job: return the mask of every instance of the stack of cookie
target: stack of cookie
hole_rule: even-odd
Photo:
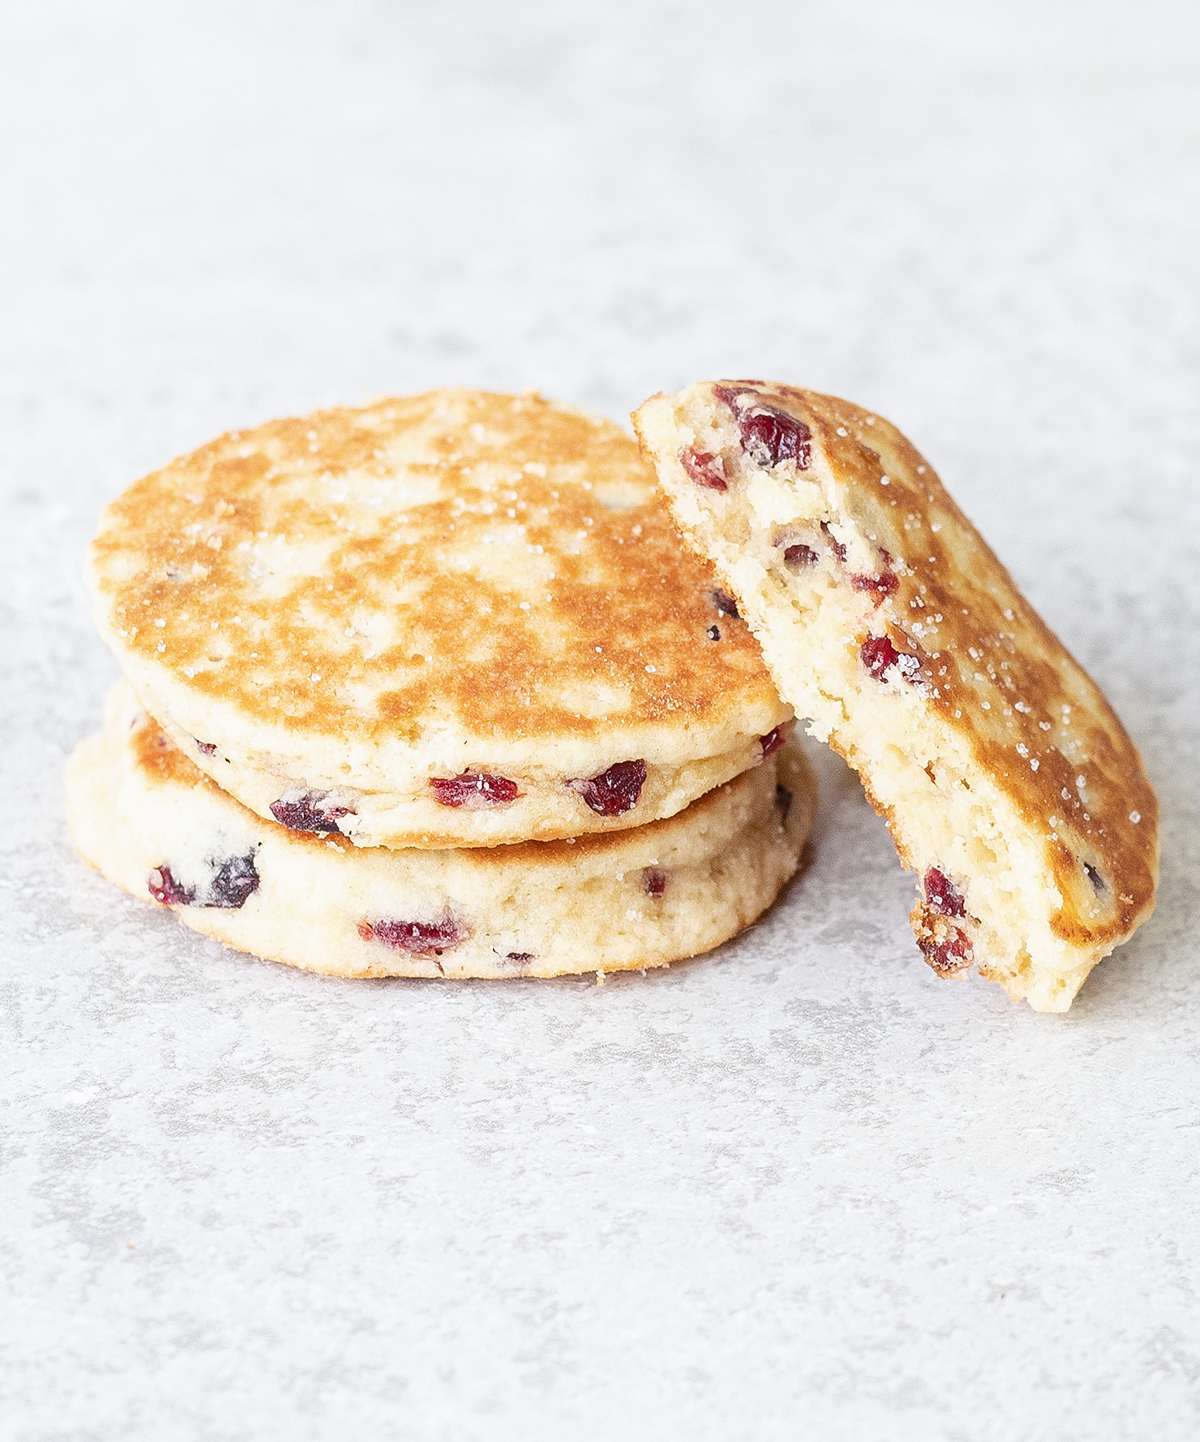
[[[104,733],[82,744],[68,767],[68,817],[81,855],[133,894],[172,908],[186,925],[256,955],[342,976],[517,977],[656,966],[712,948],[759,916],[796,869],[815,803],[812,775],[789,734],[792,719],[735,604],[706,562],[682,547],[635,441],[612,424],[532,397],[445,391],[274,423],[224,437],[136,483],[105,511],[88,567],[99,627],[125,672],[110,698]]]
[[[1087,973],[1151,913],[1158,874],[1158,806],[1135,747],[1100,691],[1053,636],[911,444],[887,422],[845,401],[763,381],[718,381],[651,398],[633,417],[645,454],[616,426],[539,400],[453,391],[335,411],[228,436],[133,485],[107,512],[90,561],[99,627],[124,667],[104,735],[83,744],[69,765],[69,816],[80,852],[129,891],[173,908],[187,924],[255,954],[341,975],[535,976],[658,965],[711,948],[760,915],[796,868],[813,814],[813,778],[789,736],[794,708],[855,767],[921,886],[911,919],[920,952],[941,977],[977,970],[1039,1010],[1066,1011]],[[655,473],[683,535],[655,499]]]

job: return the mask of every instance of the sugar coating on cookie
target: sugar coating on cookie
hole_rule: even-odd
[[[685,536],[716,568],[759,641],[782,695],[860,772],[869,798],[886,819],[902,860],[921,877],[912,925],[925,960],[943,977],[975,968],[1039,1010],[1065,1011],[1089,970],[1151,914],[1157,877],[1158,807],[1136,749],[1100,691],[1038,617],[919,453],[894,426],[848,402],[772,382],[700,382],[675,395],[655,395],[634,414],[635,426]]]
[[[764,739],[790,719],[746,627],[725,609],[710,568],[681,547],[634,439],[609,422],[530,396],[441,390],[355,409],[334,409],[225,436],[135,483],[105,511],[89,560],[97,624],[146,707],[192,760],[251,809],[297,831],[346,833],[360,846],[489,845],[621,829],[666,816],[762,760]]]
[[[673,817],[624,831],[566,841],[456,850],[357,848],[347,837],[291,830],[243,808],[187,759],[121,681],[109,696],[104,733],[83,742],[67,764],[67,812],[77,850],[98,870],[135,896],[171,908],[183,923],[236,949],[319,972],[349,977],[535,977],[659,966],[709,950],[751,923],[770,905],[798,865],[815,805],[814,777],[794,742]]]

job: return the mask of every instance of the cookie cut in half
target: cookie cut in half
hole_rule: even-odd
[[[668,816],[762,760],[772,734],[793,715],[775,691],[757,644],[717,588],[711,568],[682,548],[635,441],[614,425],[536,397],[440,390],[356,409],[334,409],[225,436],[135,483],[105,511],[88,564],[98,626],[144,704],[188,757],[257,814],[299,831],[347,834],[359,845],[443,848],[548,839],[621,829]]]
[[[359,848],[342,835],[317,836],[262,819],[229,797],[185,756],[147,715],[123,681],[109,695],[104,733],[82,743],[67,765],[67,811],[73,837],[82,856],[133,895],[171,907],[184,924],[240,950],[316,971],[348,977],[531,977],[658,966],[709,950],[744,928],[768,907],[795,870],[805,843],[815,802],[815,780],[796,743],[786,744],[761,765],[717,788],[674,817],[618,833],[569,841],[447,851]]]
[[[912,924],[924,958],[943,977],[976,968],[1039,1010],[1066,1011],[1089,970],[1150,915],[1156,886],[1158,807],[1137,751],[1103,695],[1039,618],[917,451],[893,426],[846,401],[763,381],[704,382],[646,401],[633,420],[684,535],[715,568],[757,638],[783,697],[860,772],[869,798],[886,819],[902,860],[921,877]]]

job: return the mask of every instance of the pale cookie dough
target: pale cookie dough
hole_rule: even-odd
[[[292,831],[257,816],[229,797],[174,746],[122,682],[109,698],[104,733],[81,743],[67,767],[67,815],[79,854],[133,895],[171,907],[184,924],[239,950],[324,973],[350,977],[538,977],[658,966],[707,951],[746,927],[767,908],[796,869],[808,834],[815,801],[815,780],[795,742],[786,743],[759,766],[711,792],[674,817],[606,836],[488,848],[440,851],[357,848],[347,838]]]

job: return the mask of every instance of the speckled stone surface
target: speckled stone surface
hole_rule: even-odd
[[[1200,506],[1199,23],[1189,4],[576,4],[165,5],[10,5],[0,16],[0,472],[3,531],[3,1096],[0,1431],[19,1442],[104,1439],[930,1439],[1193,1438],[1200,1427],[1200,987],[1195,889],[1200,878]],[[545,392],[620,417],[652,390],[713,373],[775,376],[857,398],[910,433],[1067,643],[1104,684],[1143,751],[1164,807],[1163,884],[1156,918],[1092,977],[1068,1017],[1037,1016],[983,983],[943,984],[918,959],[905,919],[913,888],[852,776],[826,756],[816,861],[760,926],[709,958],[646,977],[530,984],[339,983],[236,957],[117,893],[73,859],[61,814],[61,762],[98,716],[114,666],[91,631],[78,570],[99,506],[132,478],[221,430],[322,404],[452,382]]]

